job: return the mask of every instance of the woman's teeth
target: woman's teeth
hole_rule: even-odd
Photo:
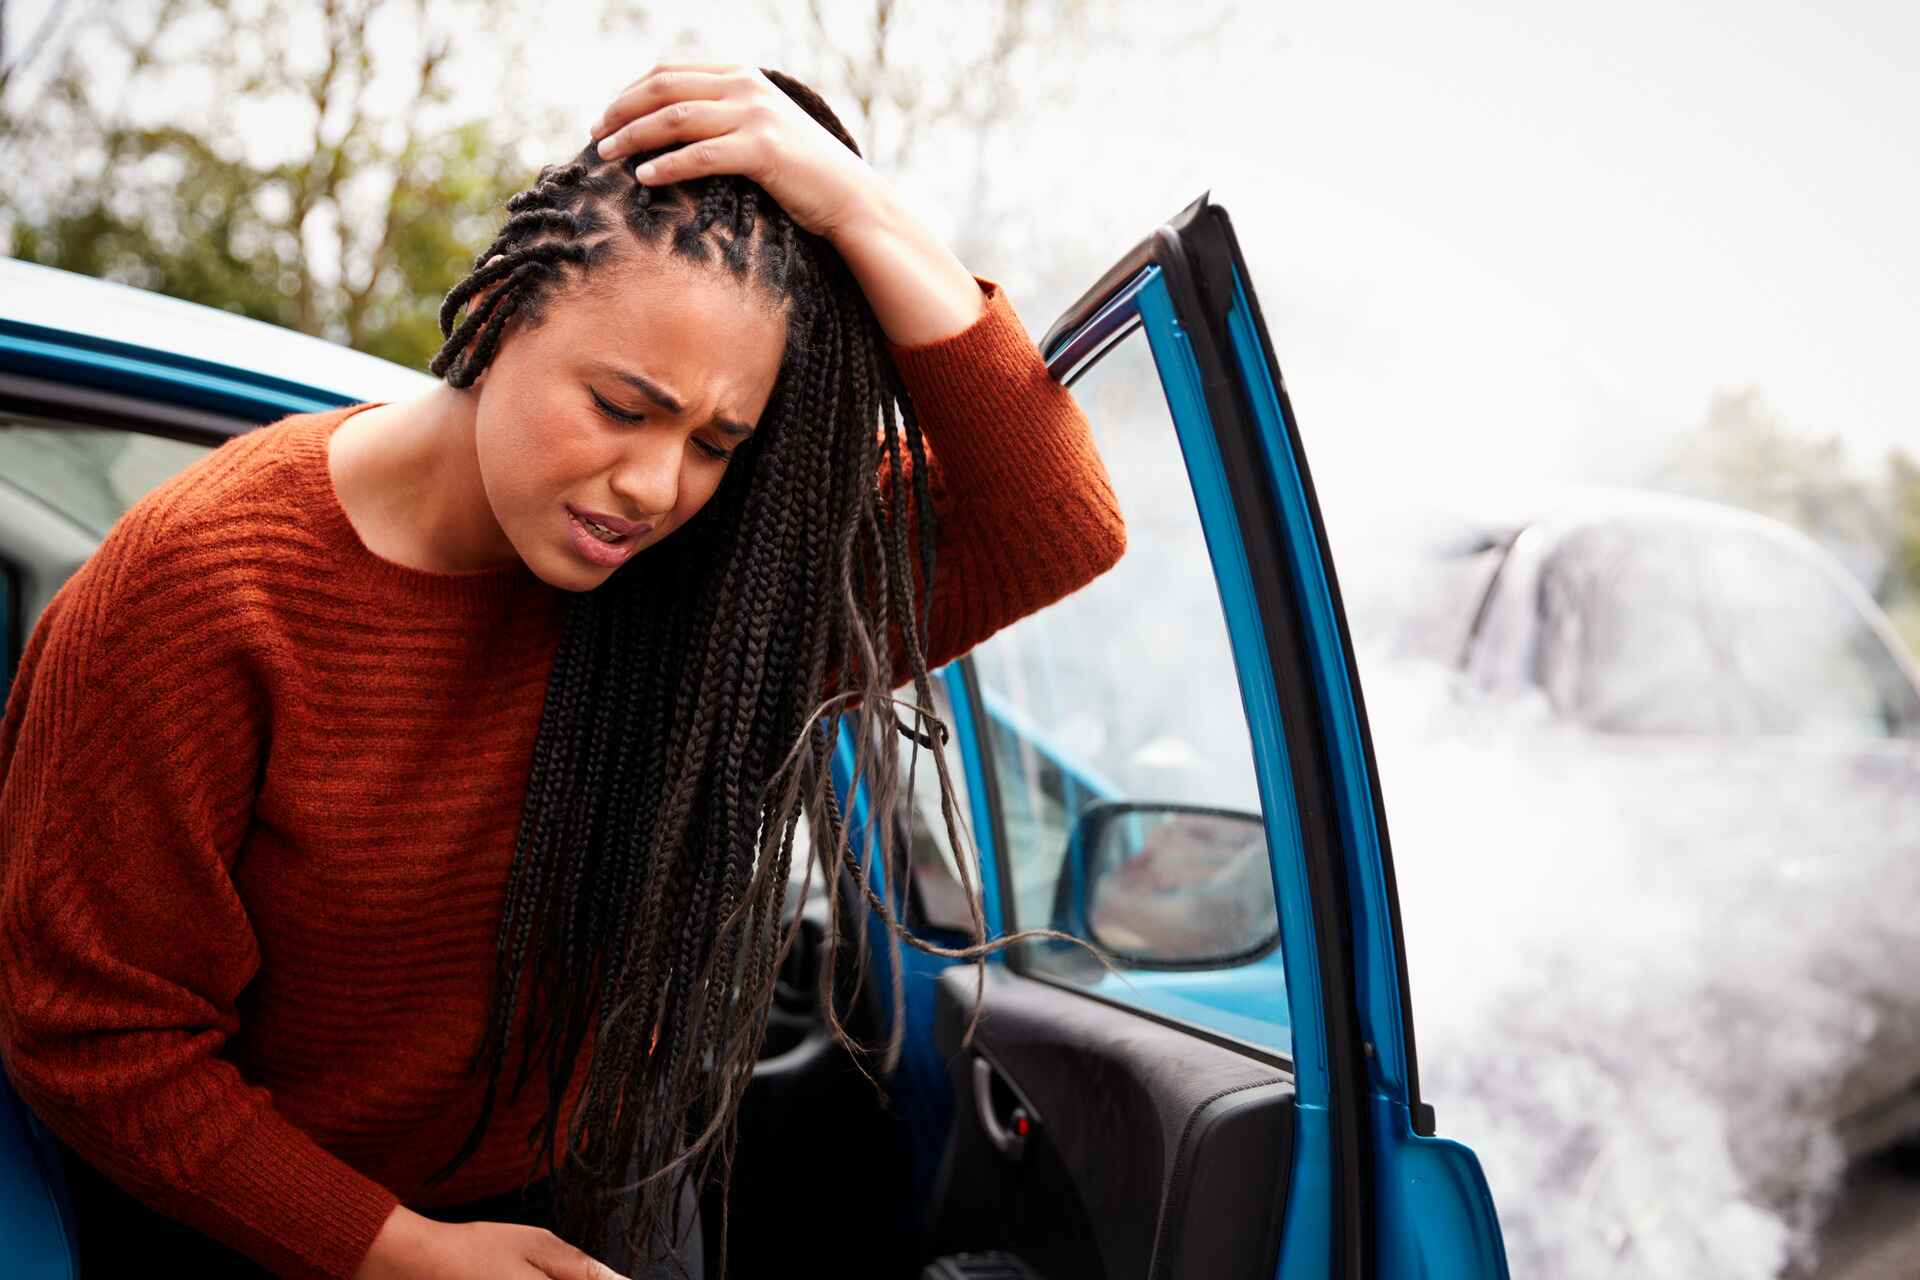
[[[608,528],[584,517],[578,517],[584,526],[597,537],[604,541],[611,542],[616,541],[622,536]]]

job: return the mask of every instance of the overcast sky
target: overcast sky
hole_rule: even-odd
[[[1374,496],[1443,483],[1466,495],[1500,472],[1516,485],[1536,479],[1629,478],[1663,441],[1699,422],[1715,389],[1754,386],[1795,430],[1842,435],[1863,465],[1920,430],[1920,238],[1920,5],[1905,3],[1564,2],[1411,0],[1405,3],[1251,4],[1229,38],[1170,66],[1146,28],[1132,53],[1085,64],[1082,109],[1034,120],[1023,154],[1007,156],[1010,180],[1029,190],[1035,222],[1084,228],[1089,273],[1208,187],[1236,220],[1323,487]],[[1036,332],[1069,300],[1035,262],[986,262],[1016,285],[1014,299]],[[714,39],[720,61],[778,55],[750,18]],[[1164,22],[1146,6],[1109,6],[1116,22]],[[606,81],[626,79],[623,50],[600,49]],[[582,88],[585,116],[603,93]]]
[[[1032,238],[1014,237],[972,267],[1003,279],[1036,334],[1111,259],[1206,188],[1230,211],[1245,246],[1328,505],[1387,506],[1424,493],[1468,498],[1497,480],[1505,493],[1549,480],[1631,478],[1666,440],[1699,422],[1715,389],[1754,386],[1795,430],[1842,435],[1863,465],[1920,427],[1913,353],[1920,338],[1920,6],[1908,3],[1558,2],[1250,3],[1228,38],[1176,59],[1164,54],[1172,7],[1130,1],[1095,7],[1101,22],[1136,32],[1131,51],[1093,56],[1063,48],[1080,104],[1036,117],[1003,156],[1008,202],[1032,212]],[[579,29],[553,21],[522,47],[535,82],[585,124],[661,51],[581,39]],[[664,31],[695,17],[711,59],[787,66],[794,61],[757,4],[658,5]],[[908,193],[951,236],[951,194],[923,181]],[[476,81],[465,92],[481,111],[493,87]],[[45,5],[17,8],[15,39]]]

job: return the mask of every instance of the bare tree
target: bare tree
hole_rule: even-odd
[[[30,87],[11,76],[0,92],[0,166],[33,178],[0,191],[0,231],[11,254],[209,303],[419,366],[438,345],[437,305],[490,233],[501,199],[525,183],[531,164],[519,141],[559,134],[553,110],[513,85],[515,32],[541,20],[532,0],[317,0],[151,0],[94,6],[68,23],[50,72]],[[455,84],[478,79],[503,85],[482,115],[455,100]],[[467,64],[456,74],[456,47]]]
[[[438,346],[437,305],[493,228],[502,198],[525,182],[541,158],[527,148],[575,136],[551,104],[560,87],[533,84],[521,51],[554,16],[535,0],[58,0],[30,35],[7,30],[0,94],[0,167],[15,177],[0,190],[0,248],[13,255],[209,303],[418,365]],[[834,101],[877,169],[937,198],[960,256],[982,264],[1014,254],[1067,287],[1086,269],[1086,218],[1035,219],[1034,158],[1020,158],[1035,121],[1099,120],[1094,92],[1116,88],[1103,55],[1149,46],[1150,57],[1217,40],[1239,0],[1210,0],[1177,13],[1143,0],[984,0],[972,5],[908,5],[892,0],[758,0],[759,25],[744,35]],[[570,22],[597,13],[602,38],[635,50],[635,63],[721,53],[711,45],[725,18],[697,4],[594,0],[593,9],[567,10]]]
[[[47,46],[58,30],[68,7],[64,0],[53,0],[28,38],[15,50],[8,40],[8,6],[4,0],[0,0],[0,95],[4,95],[8,81],[16,71],[25,70]]]
[[[1825,545],[1879,598],[1885,599],[1895,586],[1891,576],[1902,572],[1897,560],[1894,515],[1884,485],[1853,464],[1839,435],[1817,439],[1794,430],[1779,417],[1756,387],[1716,390],[1704,418],[1695,431],[1677,438],[1649,479],[1650,483],[1758,511],[1795,526]]]
[[[963,5],[904,4],[896,0],[760,0],[769,20],[786,32],[798,73],[851,112],[847,119],[876,168],[936,202],[947,234],[961,259],[1002,275],[1029,301],[1068,296],[1142,228],[1116,229],[1101,225],[1103,198],[1098,186],[1064,190],[1045,184],[1052,157],[1035,151],[1036,138],[1056,139],[1065,150],[1110,128],[1111,96],[1128,91],[1127,75],[1176,75],[1195,50],[1217,48],[1225,32],[1248,15],[1244,0],[1199,0],[1178,8],[1143,0],[983,0]]]
[[[1012,132],[1050,114],[1089,109],[1087,67],[1140,39],[1142,5],[1074,0],[995,0],[971,5],[907,6],[895,0],[859,0],[837,5],[815,0],[798,5],[762,0],[769,19],[794,35],[796,55],[806,60],[803,75],[836,101],[849,103],[857,118],[849,121],[876,168],[895,175],[945,175],[936,185],[952,186],[957,157],[963,157],[968,176],[960,190],[955,249],[969,260],[1005,242],[1011,219],[1031,219],[1031,197],[998,182],[995,162]],[[1232,2],[1190,8],[1176,45],[1213,41],[1240,8]]]

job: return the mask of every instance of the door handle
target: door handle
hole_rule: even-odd
[[[1037,1119],[1028,1106],[1019,1100],[1013,1088],[985,1057],[976,1054],[973,1061],[973,1090],[978,1120],[989,1142],[1007,1159],[1017,1162],[1024,1157],[1028,1140],[1037,1126]],[[1001,1118],[995,1101],[996,1083],[1013,1100],[1005,1120]]]

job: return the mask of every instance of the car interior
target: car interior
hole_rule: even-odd
[[[882,1098],[828,1031],[813,998],[826,912],[816,897],[782,975],[767,1044],[742,1110],[729,1220],[729,1270],[772,1275],[795,1262],[794,1240],[809,1241],[806,1265],[908,1277],[1268,1276],[1277,1250],[1291,1156],[1292,1076],[1286,1059],[1091,997],[1071,981],[1007,963],[987,966],[982,1016],[970,1045],[961,1044],[974,1005],[976,975],[968,962],[953,964],[937,976],[931,1041],[946,1071],[933,1096]],[[871,981],[842,1011],[848,1030],[869,1044],[884,1024],[882,984]],[[918,871],[907,919],[931,941],[959,941],[959,935],[927,925]],[[943,1116],[934,1149],[916,1150],[915,1113],[933,1109]],[[821,1230],[858,1206],[859,1232]],[[702,1215],[716,1246],[720,1205],[708,1200]],[[931,1181],[915,1165],[934,1160]]]

